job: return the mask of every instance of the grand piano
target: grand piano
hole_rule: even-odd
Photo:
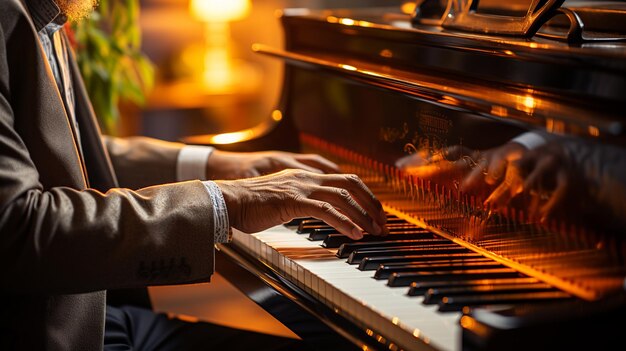
[[[620,171],[626,148],[626,3],[544,0],[505,2],[469,0],[423,0],[404,13],[400,8],[372,8],[356,10],[285,9],[280,18],[285,34],[285,48],[254,45],[255,52],[285,61],[283,92],[270,121],[241,133],[247,141],[220,145],[217,138],[188,138],[186,142],[208,144],[231,150],[279,149],[319,153],[340,164],[342,171],[359,174],[386,207],[390,235],[384,238],[367,235],[356,243],[315,218],[300,218],[260,233],[234,233],[233,243],[218,246],[217,268],[220,273],[299,336],[321,350],[577,350],[625,348],[626,306],[625,179]],[[480,157],[529,132],[562,145],[575,144],[582,153],[604,155],[588,173],[602,173],[596,181],[568,186],[563,209],[544,222],[532,215],[532,207],[553,197],[555,185],[546,185],[546,192],[523,192],[498,208],[486,202],[495,186],[470,189],[463,186],[464,177],[482,164]],[[569,168],[572,180],[578,168]],[[452,148],[462,153],[453,157]]]

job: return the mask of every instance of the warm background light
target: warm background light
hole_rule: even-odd
[[[401,5],[401,11],[406,14],[411,14],[415,11],[416,3],[413,1],[407,1]]]
[[[251,9],[251,0],[190,0],[190,11],[192,16],[204,23],[205,29],[204,37],[205,41],[202,56],[202,71],[196,75],[206,93],[217,94],[247,93],[257,88],[259,80],[259,74],[250,63],[233,57],[231,51],[232,40],[231,42],[230,23],[234,21],[243,20],[249,13]],[[186,55],[196,56],[197,52],[190,50]]]
[[[190,9],[193,16],[200,21],[209,22],[224,22],[240,20],[246,17],[250,10],[250,0],[191,0],[190,5]]]

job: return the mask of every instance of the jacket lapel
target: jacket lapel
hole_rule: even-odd
[[[81,136],[80,140],[82,147],[84,164],[85,163],[90,186],[103,192],[118,186],[118,183],[108,154],[103,144],[101,137],[101,132],[79,69],[72,49],[68,50],[70,70],[75,96],[75,113]],[[68,38],[63,34],[63,39],[66,43],[66,47],[70,48]]]
[[[66,185],[84,189],[87,185],[87,176],[78,147],[77,141],[50,66],[42,45],[38,38],[35,24],[28,16],[33,37],[24,38],[19,50],[30,45],[34,50],[24,52],[20,62],[31,69],[26,69],[21,72],[24,81],[33,82],[28,87],[20,82],[14,86],[15,92],[13,99],[15,115],[32,116],[29,120],[22,119],[16,120],[15,125],[16,130],[20,131],[23,139],[28,148],[34,163],[50,165],[45,170],[54,175],[41,180],[44,186]],[[28,5],[20,1],[25,12],[29,11]],[[37,107],[45,106],[43,109]]]
[[[102,142],[98,125],[83,81],[68,40],[63,29],[62,38],[68,51],[70,73],[75,95],[75,116],[80,129],[80,139],[70,118],[65,110],[62,98],[58,89],[53,89],[57,92],[55,100],[63,111],[72,136],[72,143],[81,169],[84,186],[90,187],[104,192],[113,187],[117,187],[118,185],[109,156]],[[51,78],[51,86],[57,87],[43,49],[39,43],[40,61],[45,65],[47,76]],[[44,25],[50,18],[40,20],[38,25]],[[26,10],[28,8],[28,4],[20,0]],[[32,23],[36,35],[37,25]],[[58,7],[50,10],[58,12]]]

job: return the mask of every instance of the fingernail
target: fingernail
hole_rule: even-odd
[[[353,238],[357,240],[362,238],[363,236],[363,235],[362,231],[356,228],[355,227],[352,231]]]

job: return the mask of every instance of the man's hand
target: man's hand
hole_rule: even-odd
[[[302,154],[278,151],[252,152],[231,152],[215,150],[208,159],[206,175],[208,179],[237,179],[253,177],[272,173],[287,169],[300,169],[316,173],[338,173],[339,169],[337,165],[330,161],[316,154]]]
[[[313,217],[323,220],[343,234],[353,239],[360,239],[363,235],[363,230],[375,235],[385,235],[389,232],[385,229],[386,217],[381,204],[361,180],[356,175],[338,174],[322,174],[301,170],[284,170],[279,173],[246,179],[216,182],[222,191],[227,207],[231,226],[246,233],[255,233],[299,217]]]

